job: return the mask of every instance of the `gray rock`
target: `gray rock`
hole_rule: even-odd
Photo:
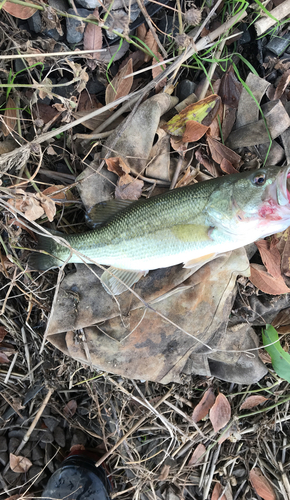
[[[195,83],[190,80],[186,79],[184,80],[183,80],[178,84],[177,91],[177,98],[178,96],[180,102],[187,98],[190,95],[195,91],[196,85]]]
[[[48,0],[48,5],[63,12],[67,12],[68,8],[69,10],[69,5],[67,1],[65,0]]]
[[[63,429],[59,426],[57,426],[54,431],[54,438],[56,443],[62,448],[64,448],[66,443],[65,434]]]
[[[66,98],[70,98],[70,97],[74,91],[74,85],[70,84],[71,85],[66,85],[62,87],[53,87],[52,91],[53,93]],[[59,84],[69,83],[69,81],[68,79],[64,77],[57,82]],[[62,102],[56,98],[53,99],[57,102]]]
[[[41,438],[41,442],[44,443],[52,443],[54,441],[54,437],[52,433],[49,431],[45,431],[47,432],[43,432]]]
[[[23,429],[15,429],[17,430],[12,430],[8,432],[8,437],[11,438],[16,438],[22,440],[24,436],[26,431]]]
[[[30,30],[35,32],[36,33],[40,33],[42,28],[42,25],[41,16],[38,10],[33,16],[28,19],[28,22]]]
[[[101,3],[97,0],[78,0],[78,4],[87,9],[95,9],[97,7],[101,6]]]
[[[5,437],[1,436],[0,441],[0,453],[2,452],[6,452],[8,448],[7,441],[7,439]]]
[[[0,455],[0,464],[4,466],[8,463],[8,453],[6,452],[1,452]]]
[[[52,473],[54,472],[55,468],[54,464],[54,460],[52,460],[53,456],[54,456],[55,450],[52,446],[51,444],[47,444],[45,450],[45,462],[47,465],[48,470]]]
[[[15,452],[19,445],[21,441],[18,439],[14,437],[13,436],[10,440],[9,438],[9,453],[15,453]]]
[[[96,94],[96,95],[104,92],[105,90],[105,85],[96,78],[95,75],[92,75],[92,76],[88,82],[86,87],[89,94],[94,95],[92,94]]]
[[[32,444],[30,441],[28,441],[21,451],[21,455],[27,458],[30,458],[31,454]]]
[[[34,486],[35,485],[37,485],[48,475],[42,470],[44,469],[40,466],[33,465],[29,470],[27,474],[28,474],[28,480],[34,479],[35,477],[35,481],[33,481]],[[37,478],[36,480],[36,476],[38,476]]]
[[[73,44],[79,43],[83,38],[84,32],[83,34],[83,29],[85,29],[80,26],[83,24],[82,22],[72,18],[66,18],[66,26],[67,30],[66,37],[68,43]],[[85,18],[92,13],[92,11],[82,8],[78,8],[77,11],[79,16]],[[76,15],[74,9],[68,9],[68,14]]]
[[[50,416],[51,417],[44,418],[44,422],[47,427],[48,427],[49,431],[53,433],[54,429],[58,426],[60,420],[54,417]]]
[[[32,460],[33,464],[39,466],[43,466],[44,464],[44,453],[40,446],[36,445],[35,445],[32,450]]]
[[[269,42],[266,46],[267,49],[274,53],[278,57],[284,53],[288,46],[290,46],[290,33],[288,33],[282,36],[274,36]]]
[[[10,486],[19,478],[21,474],[19,473],[14,472],[9,468],[5,475],[5,479],[6,483]]]
[[[71,446],[78,445],[80,444],[85,446],[87,441],[87,436],[81,430],[77,429],[76,429],[73,435],[71,443]]]

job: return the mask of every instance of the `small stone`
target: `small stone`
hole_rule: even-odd
[[[4,477],[5,480],[8,484],[10,486],[22,475],[19,473],[14,472],[9,468],[6,473]]]
[[[248,43],[251,41],[251,35],[249,29],[249,27],[247,23],[241,23],[238,28],[239,31],[243,31],[243,33],[241,37],[238,42],[241,45]]]
[[[5,466],[8,462],[8,453],[6,452],[1,452],[0,455],[0,461],[1,465]]]
[[[41,449],[39,445],[35,445],[32,450],[32,460],[33,464],[39,466],[43,466],[44,464],[44,453],[42,449]]]
[[[8,449],[9,447],[9,453],[15,453],[16,450],[20,444],[21,440],[17,439],[16,437],[11,437],[13,438],[9,439],[9,444]]]
[[[95,75],[92,75],[92,76],[88,82],[87,83],[87,90],[90,95],[99,94],[105,92],[105,85],[96,78]]]
[[[187,98],[190,95],[195,91],[196,85],[195,83],[190,80],[186,79],[180,82],[177,87],[177,98],[178,96],[180,102]]]
[[[87,441],[87,437],[81,430],[77,429],[74,433],[72,438],[71,445],[71,446],[78,445],[83,445],[85,446]]]
[[[35,32],[36,33],[40,33],[42,28],[42,25],[41,16],[38,10],[33,16],[28,19],[28,22],[30,30]]]
[[[46,431],[42,433],[41,440],[42,443],[52,443],[54,441],[54,437],[52,433],[50,431]]]
[[[50,432],[53,432],[55,428],[56,428],[59,423],[59,419],[55,418],[50,416],[51,417],[44,418],[44,422],[45,424],[48,428]]]
[[[274,53],[278,57],[284,53],[289,45],[290,45],[290,33],[286,33],[285,35],[281,36],[274,36],[269,42],[266,46],[267,49]]]
[[[4,437],[1,437],[0,440],[0,453],[2,452],[6,452],[8,448],[7,441],[8,440]]]
[[[28,441],[21,451],[21,455],[25,457],[30,458],[31,454],[32,444],[30,441]]]
[[[55,469],[54,462],[52,459],[54,455],[55,451],[51,444],[47,444],[45,450],[45,462],[47,465],[48,470],[52,473],[53,473]]]
[[[101,3],[97,0],[78,0],[78,4],[87,9],[95,9],[97,7],[101,6]]]
[[[65,98],[70,98],[71,94],[74,92],[74,88],[73,84],[69,85],[69,82],[69,81],[66,77],[62,78],[58,81],[58,84],[62,84],[67,83],[68,85],[66,85],[62,87],[53,87],[52,91],[53,93]],[[57,102],[62,102],[56,98],[54,98],[54,101]]]
[[[40,483],[47,475],[43,469],[43,468],[39,466],[33,465],[28,471],[28,480],[32,480],[33,478],[33,484],[36,485]],[[37,477],[39,473],[39,478],[38,476],[36,480],[36,475]]]
[[[83,38],[84,34],[84,27],[86,26],[81,27],[86,24],[73,18],[66,18],[66,25],[67,31],[66,38],[68,43],[73,44],[79,43]],[[88,17],[88,15],[92,14],[92,11],[83,8],[79,8],[78,7],[77,12],[79,16],[84,18]],[[68,14],[76,15],[74,9],[68,9]]]
[[[54,431],[54,437],[56,444],[62,448],[64,448],[66,443],[65,434],[63,429],[59,426],[57,426]]]
[[[15,429],[17,430],[12,430],[8,432],[8,435],[9,439],[12,438],[16,438],[22,440],[26,432],[24,429]]]
[[[48,5],[63,12],[67,12],[68,8],[69,10],[69,5],[67,1],[65,0],[48,0]]]

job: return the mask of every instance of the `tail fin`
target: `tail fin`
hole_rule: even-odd
[[[28,262],[30,269],[45,270],[56,267],[61,266],[64,262],[56,256],[57,251],[57,244],[52,238],[38,235],[38,246],[29,257]]]

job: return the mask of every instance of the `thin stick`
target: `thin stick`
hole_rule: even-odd
[[[34,379],[33,374],[31,371],[30,356],[27,340],[25,329],[23,326],[21,329],[21,332],[23,341],[25,354],[27,363],[28,371],[30,374],[29,379],[30,377],[30,382],[32,383]]]
[[[14,355],[14,356],[10,365],[6,376],[4,380],[4,384],[7,384],[9,380],[10,376],[12,372],[12,370],[16,362],[18,356],[18,352],[17,351]]]
[[[224,38],[220,43],[212,59],[216,59],[216,61],[212,62],[202,89],[200,93],[199,99],[201,100],[205,97],[215,71],[218,63],[217,61],[218,61],[224,48],[226,40]]]
[[[148,418],[148,414],[139,420],[125,435],[123,435],[121,439],[105,454],[95,463],[95,466],[98,467],[124,442],[134,431],[138,429],[138,427]],[[162,403],[170,396],[173,389],[173,386],[153,407],[155,410]],[[121,386],[114,381],[114,380],[109,377],[109,378],[111,382],[113,381],[114,385],[118,385],[122,390],[122,391],[127,393],[132,396],[132,395]]]
[[[27,59],[28,58],[41,58],[45,57],[66,56],[78,56],[83,54],[92,53],[104,52],[106,49],[89,49],[85,50],[68,51],[60,52],[37,53],[28,54],[26,53],[14,55],[2,55],[0,56],[0,60],[11,60],[23,58]]]
[[[267,16],[263,17],[254,23],[255,28],[258,36],[260,36],[279,21],[286,17],[290,15],[290,0],[286,0],[283,2],[275,8],[270,11],[271,16],[272,16],[276,19],[272,19],[271,17]]]
[[[145,7],[144,6],[143,0],[137,0],[138,5],[146,21],[154,39],[158,46],[164,58],[167,58],[167,54],[165,50],[156,33],[155,29],[152,24],[151,19]]]

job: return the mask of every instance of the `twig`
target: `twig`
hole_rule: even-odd
[[[267,31],[270,27],[274,26],[277,22],[290,15],[290,0],[284,0],[284,2],[283,2],[275,8],[270,11],[271,16],[273,16],[273,18],[266,16],[261,18],[257,21],[254,24],[256,31],[258,36],[260,36]]]
[[[27,340],[25,329],[23,326],[21,329],[21,331],[23,342],[24,348],[27,364],[29,374],[30,372],[29,379],[30,377],[30,382],[32,383],[34,379],[33,374],[31,371],[30,356]]]
[[[85,50],[65,51],[64,52],[34,53],[30,54],[24,53],[26,54],[8,55],[0,55],[0,60],[12,60],[22,58],[41,58],[45,57],[66,56],[74,56],[78,57],[80,55],[90,53],[94,53],[103,52],[107,49],[89,49]]]
[[[134,432],[138,429],[138,427],[148,418],[148,414],[139,420],[127,433],[123,435],[121,439],[104,455],[98,460],[95,464],[96,467],[100,466],[125,440]],[[156,409],[162,403],[171,395],[173,388],[173,387],[169,389],[169,390],[154,406],[153,408]],[[112,383],[117,386],[124,392],[129,395],[132,396],[128,391],[119,384],[116,382],[110,377],[108,377],[111,383]]]
[[[6,376],[4,380],[4,384],[7,384],[9,380],[10,376],[12,372],[12,370],[14,366],[18,356],[18,350],[14,355],[14,356],[10,365]]]
[[[203,500],[205,500],[209,497],[208,496],[212,481],[216,466],[217,461],[219,456],[221,445],[222,444],[218,444],[218,447],[216,451],[215,451],[213,455],[212,462],[208,478],[207,477],[207,481],[203,494]]]
[[[216,59],[216,61],[212,62],[206,78],[201,91],[200,94],[199,98],[200,100],[204,98],[205,97],[210,84],[214,73],[218,63],[217,61],[218,61],[224,48],[226,40],[222,39],[212,59]]]

